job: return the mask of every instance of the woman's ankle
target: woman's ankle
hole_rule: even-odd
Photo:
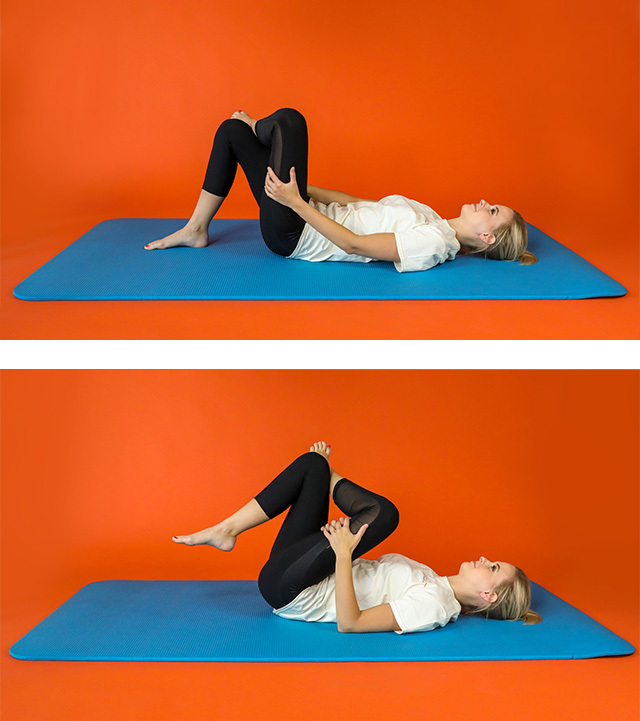
[[[185,226],[185,230],[187,230],[196,233],[202,233],[207,232],[211,221],[206,222],[206,221],[199,219],[190,219]]]

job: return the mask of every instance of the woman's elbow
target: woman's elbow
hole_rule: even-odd
[[[338,625],[338,631],[341,633],[352,633],[356,632],[356,630],[353,626],[338,622],[337,627]]]
[[[346,241],[344,250],[348,255],[355,254],[362,254],[362,247],[361,238],[358,234],[352,233],[350,237]]]
[[[352,242],[347,243],[345,248],[344,249],[345,251],[348,255],[357,254],[360,252],[358,247],[356,243],[352,241]]]

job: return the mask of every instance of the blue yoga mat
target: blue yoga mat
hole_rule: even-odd
[[[9,651],[14,658],[32,660],[288,662],[494,660],[505,659],[565,659],[632,654],[634,647],[599,623],[536,584],[532,584],[532,605],[545,619],[539,624],[526,626],[521,623],[461,617],[456,622],[430,632],[402,635],[393,633],[339,634],[335,624],[292,621],[276,616],[261,597],[255,581],[111,581],[91,582],[18,641]]]
[[[184,227],[185,219],[109,219],[100,223],[49,261],[15,288],[14,295],[23,300],[299,300],[488,299],[570,299],[625,295],[624,287],[578,255],[529,224],[530,248],[540,259],[534,266],[492,261],[475,257],[462,257],[424,272],[398,273],[391,262],[332,262],[314,263],[283,258],[269,251],[260,238],[259,221],[214,219],[210,227],[210,245],[204,249],[176,248],[160,251],[145,251],[142,246]]]

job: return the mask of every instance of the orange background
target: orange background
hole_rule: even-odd
[[[622,0],[605,7],[595,0],[541,0],[535,3],[467,0],[455,3],[333,1],[311,6],[292,1],[227,3],[127,0],[98,3],[63,0],[52,5],[38,0],[6,0],[2,5],[3,52],[3,330],[2,338],[368,337],[507,338],[517,337],[635,338],[640,336],[638,293],[638,3]],[[308,118],[310,133],[310,182],[368,198],[400,193],[429,204],[446,217],[456,217],[462,204],[483,198],[519,209],[526,219],[622,282],[631,291],[625,299],[588,301],[329,303],[58,302],[24,303],[12,297],[12,288],[56,253],[103,219],[118,217],[188,217],[196,204],[216,126],[239,108],[259,118],[283,106],[297,106]],[[257,209],[241,171],[238,182],[218,217],[257,217]]]
[[[638,714],[638,656],[584,661],[403,664],[95,664],[16,661],[7,655],[10,645],[87,582],[111,578],[255,578],[278,528],[274,521],[242,536],[232,554],[173,545],[170,536],[207,527],[242,504],[314,440],[324,439],[334,445],[333,464],[345,475],[391,497],[401,509],[402,525],[379,549],[416,557],[444,575],[456,572],[459,562],[482,554],[518,563],[536,581],[638,646],[639,373],[633,371],[4,371],[2,417],[2,653],[5,721],[95,718],[141,719],[213,714],[231,719],[263,718],[322,719],[355,704],[371,718],[420,717],[462,719],[481,710],[498,719],[570,718],[611,719],[636,721]]]

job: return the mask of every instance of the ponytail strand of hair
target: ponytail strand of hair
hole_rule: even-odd
[[[520,264],[525,265],[531,265],[537,263],[538,259],[534,254],[527,250],[524,250],[521,254],[519,258]]]
[[[525,612],[526,613],[522,616],[522,620],[525,625],[530,625],[539,623],[542,621],[542,617],[536,612],[530,609]]]

